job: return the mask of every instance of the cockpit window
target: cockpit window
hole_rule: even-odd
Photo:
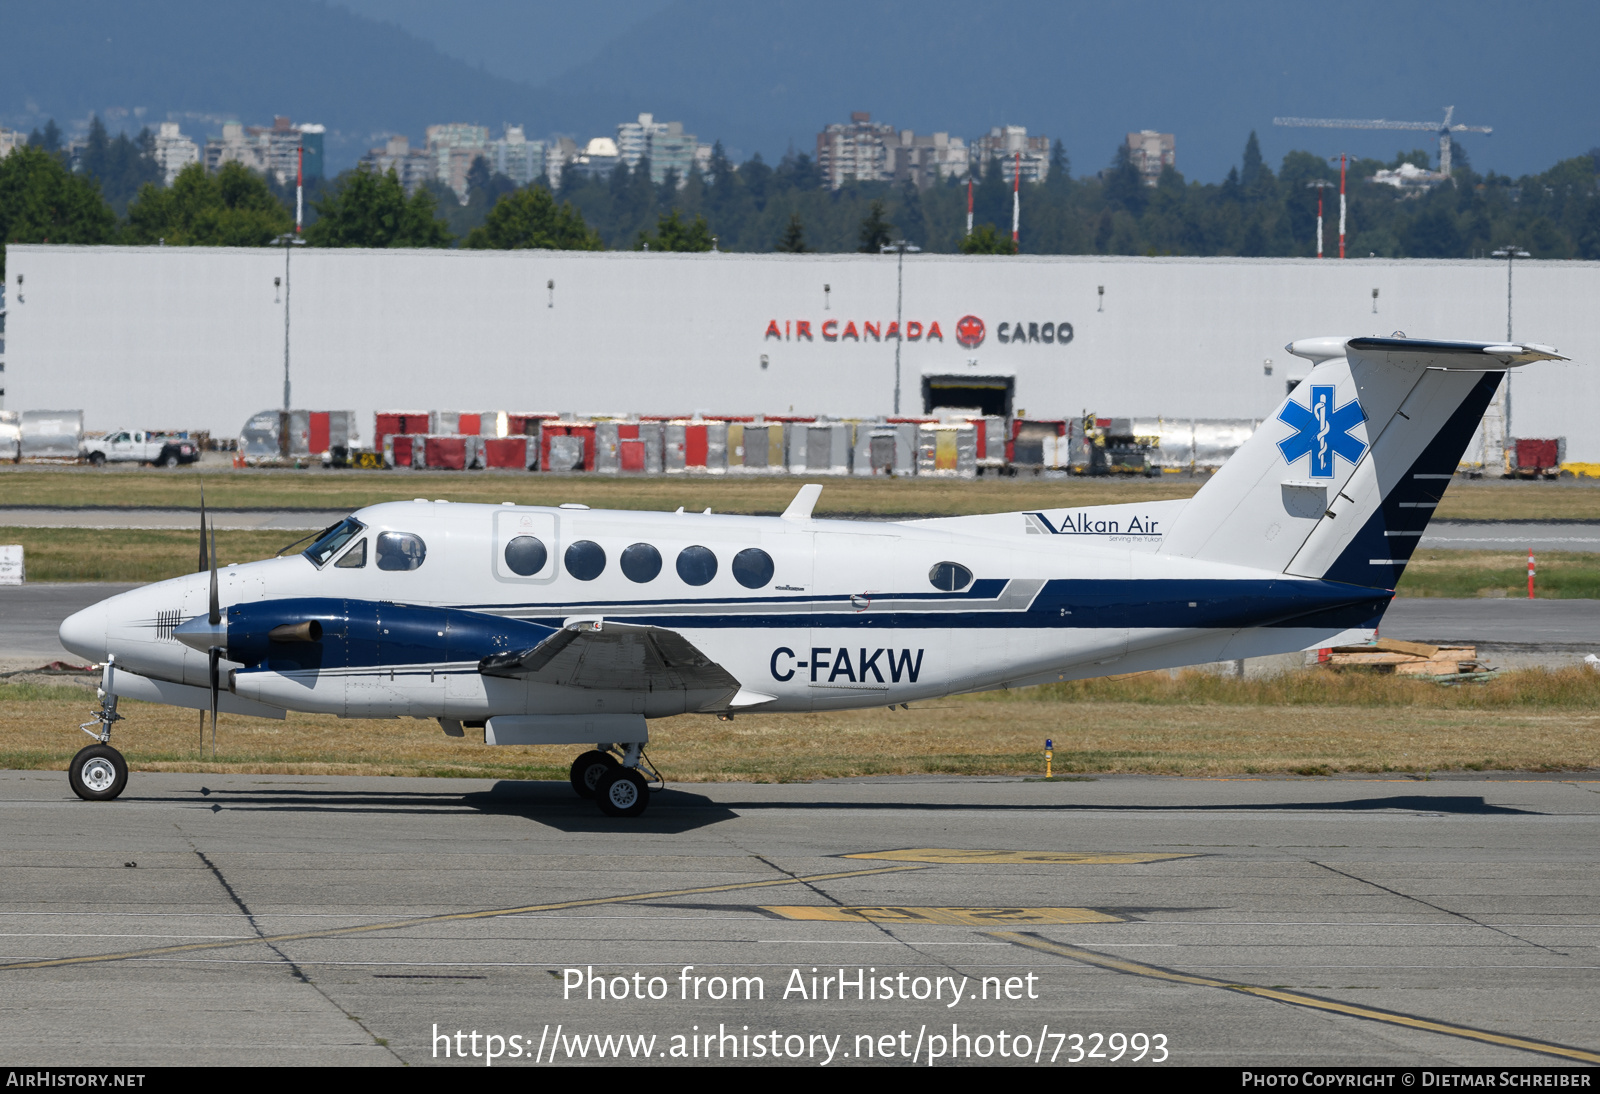
[[[362,568],[366,565],[367,542],[364,537],[345,553],[335,564],[335,568]]]
[[[353,538],[364,530],[365,525],[351,517],[344,520],[324,530],[317,538],[302,554],[310,560],[320,569]]]
[[[377,537],[376,548],[377,569],[389,571],[406,571],[418,569],[424,562],[426,550],[423,540],[414,533],[384,532]]]

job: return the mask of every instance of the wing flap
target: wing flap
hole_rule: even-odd
[[[726,691],[731,697],[741,689],[740,681],[675,631],[652,626],[590,619],[572,622],[531,649],[496,654],[479,661],[480,674],[512,678],[531,678],[558,685],[604,690],[639,691]]]

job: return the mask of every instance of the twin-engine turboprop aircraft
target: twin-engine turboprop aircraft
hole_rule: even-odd
[[[1432,341],[1396,338],[1304,339],[1287,347],[1316,366],[1270,419],[1191,500],[881,523],[813,519],[820,486],[805,485],[781,518],[425,502],[385,503],[362,509],[322,533],[301,554],[218,569],[202,533],[202,572],[116,596],[65,620],[59,634],[68,650],[105,663],[95,740],[72,761],[70,784],[84,799],[114,799],[126,785],[127,763],[107,742],[120,698],[278,719],[291,710],[364,718],[434,718],[453,737],[481,726],[487,744],[590,744],[571,769],[573,788],[615,817],[644,812],[653,775],[643,754],[650,719],[685,713],[834,710],[1313,648],[1370,636],[1506,369],[1559,355],[1546,346]]]

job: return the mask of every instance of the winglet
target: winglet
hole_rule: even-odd
[[[807,484],[802,487],[781,516],[783,520],[800,522],[810,520],[817,501],[823,488],[821,484]]]

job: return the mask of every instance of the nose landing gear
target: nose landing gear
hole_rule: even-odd
[[[664,779],[645,760],[641,744],[633,743],[625,746],[620,759],[616,755],[617,745],[603,745],[582,754],[574,761],[570,774],[572,786],[579,797],[595,799],[602,812],[611,817],[637,817],[644,813],[649,803],[652,778],[658,790],[664,786]]]
[[[91,801],[102,801],[116,799],[125,788],[128,778],[128,765],[123,755],[109,744],[111,725],[123,717],[117,712],[117,697],[111,689],[115,670],[113,656],[105,663],[99,694],[102,703],[93,713],[91,720],[79,728],[97,742],[77,752],[69,767],[69,785],[80,798]],[[99,726],[99,732],[92,731],[89,726]]]

